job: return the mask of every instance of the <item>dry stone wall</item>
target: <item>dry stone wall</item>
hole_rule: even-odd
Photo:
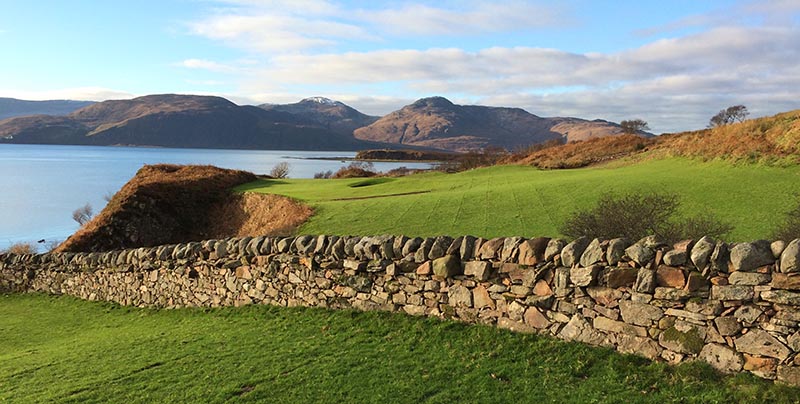
[[[84,299],[113,301],[124,305],[168,307],[264,304],[395,311],[493,325],[521,332],[536,332],[674,363],[699,359],[726,373],[746,371],[762,377],[800,386],[800,240],[729,244],[707,238],[668,245],[651,236],[633,243],[623,239],[605,240],[581,238],[568,243],[561,239],[508,237],[487,240],[470,236],[459,237],[413,238],[402,236],[354,237],[324,236],[302,236],[282,238],[263,237],[219,240],[100,253],[21,255],[0,255],[0,290],[7,292],[41,292],[73,295]]]

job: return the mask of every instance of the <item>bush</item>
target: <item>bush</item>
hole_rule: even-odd
[[[436,170],[447,172],[459,172],[482,167],[493,166],[509,156],[508,151],[502,147],[494,146],[488,146],[479,152],[469,152],[461,154],[451,159],[442,162],[436,166]]]
[[[778,240],[790,241],[800,237],[800,202],[798,202],[797,206],[786,214],[786,216],[782,224],[775,231],[773,235],[773,239]]]
[[[77,222],[78,224],[82,226],[86,223],[90,221],[93,216],[93,209],[91,205],[87,202],[84,206],[73,211],[72,216],[73,220]]]
[[[290,164],[287,162],[280,162],[274,166],[271,170],[269,174],[272,178],[279,179],[283,179],[287,178],[290,170]]]
[[[355,161],[346,166],[341,168],[334,174],[332,178],[338,179],[343,178],[355,178],[372,177],[378,174],[372,170],[374,170],[374,166],[371,162]]]
[[[675,242],[679,240],[704,236],[722,237],[731,231],[733,227],[709,215],[699,216],[681,220],[673,218],[680,204],[678,196],[673,194],[650,193],[652,194],[631,194],[620,196],[609,194],[603,194],[592,209],[574,212],[563,225],[561,231],[564,235],[575,238],[584,236],[608,239],[622,237],[635,241],[650,235],[656,235],[669,242]]]
[[[328,179],[332,178],[333,174],[334,173],[330,170],[323,172],[318,172],[314,174],[313,178],[316,179]]]
[[[32,243],[28,243],[20,242],[21,243],[16,243],[10,246],[6,249],[0,252],[0,253],[17,254],[19,255],[24,254],[36,254],[38,250],[36,246]]]

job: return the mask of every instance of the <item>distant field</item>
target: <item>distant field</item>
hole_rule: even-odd
[[[238,190],[282,194],[304,201],[316,209],[316,215],[300,229],[300,233],[325,234],[400,234],[420,236],[469,234],[486,237],[517,235],[526,236],[558,236],[559,227],[573,210],[590,206],[605,192],[621,193],[654,191],[673,192],[682,197],[681,214],[710,212],[735,225],[728,241],[745,241],[768,237],[800,198],[800,166],[778,167],[755,164],[733,164],[719,161],[705,162],[680,158],[667,158],[614,167],[544,171],[524,166],[499,166],[454,174],[430,173],[394,179],[290,180],[263,180],[242,186]]]
[[[673,367],[610,351],[533,335],[516,334],[486,326],[478,326],[378,312],[331,311],[320,309],[250,306],[242,308],[157,310],[132,308],[71,298],[39,295],[0,296],[0,402],[18,403],[55,402],[110,402],[119,403],[204,402],[388,403],[518,402],[565,403],[613,402],[646,403],[681,402],[714,403],[794,402],[799,389],[779,386],[746,374],[724,378],[704,364],[697,363]]]

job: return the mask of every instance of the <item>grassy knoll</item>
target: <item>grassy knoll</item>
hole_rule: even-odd
[[[225,401],[312,402],[631,402],[700,402],[705,403],[792,402],[800,391],[743,374],[725,378],[699,363],[673,367],[609,351],[532,335],[516,334],[493,328],[391,314],[261,306],[207,310],[147,310],[40,295],[0,295],[0,402],[221,402]]]
[[[347,234],[403,234],[419,236],[469,234],[486,237],[515,235],[530,236],[556,236],[560,226],[572,211],[593,205],[603,192],[625,193],[643,191],[673,192],[681,196],[681,214],[710,212],[735,225],[729,241],[743,241],[769,237],[788,211],[795,206],[800,189],[800,166],[779,167],[756,164],[733,164],[721,161],[705,162],[680,158],[666,158],[610,167],[544,171],[525,166],[499,166],[453,174],[430,173],[394,179],[376,180],[353,179],[335,180],[264,180],[242,186],[238,190],[282,194],[307,202],[316,209],[316,215],[299,230],[303,233]]]

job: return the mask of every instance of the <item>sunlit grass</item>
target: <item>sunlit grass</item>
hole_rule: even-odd
[[[0,295],[0,401],[19,403],[44,402],[224,402],[230,400],[248,402],[390,402],[397,403],[508,402],[576,402],[688,402],[707,403],[794,402],[799,390],[775,385],[746,374],[725,378],[699,362],[675,368],[607,350],[533,335],[516,334],[494,328],[377,312],[330,311],[321,309],[252,306],[243,308],[156,310],[121,307],[113,304],[81,301],[73,298],[38,295]]]
[[[678,194],[682,202],[681,215],[711,213],[735,226],[728,239],[732,242],[768,238],[800,196],[800,166],[781,167],[756,164],[732,164],[720,161],[708,162],[677,158],[670,158],[609,167],[545,171],[523,166],[499,166],[454,174],[430,173],[359,186],[363,179],[261,181],[241,186],[238,190],[282,194],[304,201],[316,209],[316,215],[299,230],[303,233],[324,234],[403,234],[418,236],[471,234],[486,237],[517,235],[528,236],[558,236],[560,226],[573,211],[592,206],[603,193],[666,192]]]

